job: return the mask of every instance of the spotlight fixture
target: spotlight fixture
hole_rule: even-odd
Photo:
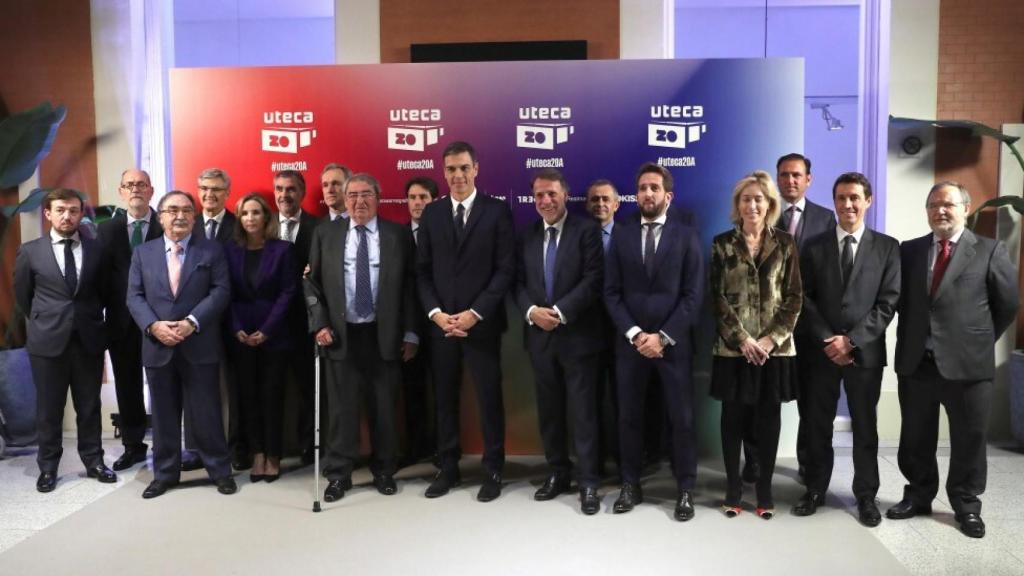
[[[822,111],[822,117],[826,124],[827,130],[832,131],[842,130],[844,126],[841,120],[830,113],[830,104],[824,103],[812,103],[811,106],[812,110],[819,109]]]

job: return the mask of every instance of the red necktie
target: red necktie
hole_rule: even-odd
[[[934,298],[951,258],[951,244],[948,240],[944,239],[940,241],[940,250],[935,263],[933,270],[932,280],[930,292],[930,296]]]

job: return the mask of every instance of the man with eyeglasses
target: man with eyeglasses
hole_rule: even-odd
[[[302,399],[302,408],[298,420],[298,441],[303,448],[302,462],[307,465],[313,463],[314,361],[315,348],[309,330],[305,301],[298,290],[289,311],[289,333],[296,344],[294,361],[287,364],[289,376],[298,388]],[[275,174],[273,181],[274,197],[278,212],[280,239],[293,243],[296,268],[299,275],[297,281],[301,282],[301,275],[308,263],[312,237],[320,220],[301,208],[306,190],[306,183],[301,171],[285,170]]]
[[[898,308],[896,367],[902,421],[898,457],[899,469],[907,480],[902,500],[887,511],[887,518],[897,520],[930,514],[940,481],[936,455],[940,405],[945,408],[949,424],[950,460],[946,483],[947,496],[961,530],[967,537],[982,538],[985,534],[979,496],[985,491],[987,474],[986,435],[992,399],[995,366],[994,343],[1015,319],[1019,304],[1017,273],[1002,242],[978,236],[964,226],[972,201],[964,185],[947,180],[932,187],[925,201],[931,234],[901,244],[901,296]]]
[[[37,461],[40,471],[36,486],[39,492],[50,492],[56,488],[58,467],[62,452],[63,415],[69,388],[76,412],[78,454],[86,468],[86,476],[104,483],[116,482],[116,475],[103,462],[100,390],[105,346],[103,311],[109,264],[103,257],[99,242],[84,237],[78,232],[84,206],[77,192],[67,189],[57,189],[48,193],[43,201],[44,218],[52,225],[49,234],[20,246],[15,263],[14,282],[16,301],[26,314],[27,336],[26,346],[36,389],[38,444]]]
[[[234,494],[238,489],[232,477],[227,443],[223,433],[219,379],[219,366],[222,355],[220,320],[230,301],[230,279],[222,246],[192,231],[196,215],[193,197],[183,191],[170,191],[162,198],[158,208],[165,236],[138,247],[133,253],[128,285],[127,305],[136,323],[146,336],[143,342],[142,357],[150,387],[153,413],[153,480],[141,495],[147,499],[160,496],[179,482],[181,470],[181,423],[183,407],[191,412],[194,438],[204,467],[221,494]]]
[[[149,205],[154,192],[148,172],[130,168],[122,173],[118,192],[124,206],[112,218],[99,224],[98,233],[105,260],[110,265],[109,300],[106,307],[106,325],[109,351],[113,370],[121,436],[124,452],[113,464],[114,471],[122,471],[138,463],[145,462],[148,446],[143,442],[146,429],[146,410],[144,402],[143,378],[141,357],[142,335],[132,320],[126,304],[127,283],[132,253],[135,248],[145,242],[162,236],[163,231],[156,213]]]
[[[385,496],[398,492],[394,477],[397,466],[398,442],[396,418],[402,363],[410,360],[417,354],[418,342],[414,304],[414,248],[411,231],[406,227],[378,217],[380,190],[379,182],[368,174],[356,174],[346,181],[343,197],[350,217],[317,229],[312,242],[309,277],[314,285],[322,287],[322,304],[311,310],[311,324],[318,345],[323,347],[331,366],[327,385],[330,407],[324,473],[329,481],[323,497],[328,502],[338,501],[352,485],[351,475],[359,456],[360,403],[365,397],[373,455],[370,464],[374,488]]]
[[[218,168],[209,168],[202,171],[198,178],[197,187],[198,197],[202,206],[202,211],[195,220],[194,233],[202,233],[207,239],[216,240],[223,243],[231,240],[235,224],[235,216],[226,209],[226,203],[230,193],[231,180],[227,173]]]

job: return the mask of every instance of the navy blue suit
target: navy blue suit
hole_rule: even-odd
[[[201,458],[211,478],[215,480],[230,476],[228,450],[223,430],[219,382],[219,365],[221,358],[221,318],[230,301],[230,279],[224,253],[220,244],[192,233],[186,248],[177,295],[171,294],[164,237],[147,242],[133,252],[128,284],[127,299],[128,308],[140,330],[148,334],[148,328],[156,321],[179,321],[191,315],[196,319],[200,329],[175,347],[167,347],[150,334],[143,341],[142,359],[151,391],[154,450],[154,479],[169,484],[177,483],[180,473],[181,449],[181,420],[183,403],[188,405],[192,415],[193,432]]]
[[[619,410],[620,455],[623,481],[638,485],[641,465],[643,429],[642,422],[644,391],[653,371],[659,374],[672,433],[672,463],[679,490],[690,490],[695,486],[697,459],[693,415],[692,353],[691,328],[697,320],[705,283],[704,263],[698,235],[695,229],[680,222],[677,212],[670,210],[656,250],[653,276],[648,277],[643,261],[641,221],[630,219],[617,225],[607,256],[604,294],[606,306],[617,331],[615,348]],[[665,348],[663,358],[651,359],[643,357],[624,336],[633,325],[648,333],[663,333],[676,343]]]

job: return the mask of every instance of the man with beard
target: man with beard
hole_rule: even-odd
[[[306,465],[313,462],[314,366],[315,347],[309,331],[305,302],[302,291],[296,291],[296,296],[289,311],[289,332],[295,344],[295,359],[287,363],[289,376],[299,390],[302,401],[302,408],[298,421],[298,441],[303,448],[302,461]],[[273,182],[274,198],[278,211],[280,238],[294,244],[294,261],[298,275],[297,282],[301,282],[301,275],[307,266],[313,233],[319,223],[316,217],[301,209],[306,189],[306,184],[302,173],[294,170],[286,170],[276,173]]]
[[[642,218],[620,223],[607,254],[605,284],[605,304],[620,337],[616,341],[616,362],[619,409],[619,430],[622,488],[613,508],[614,513],[627,513],[643,500],[639,479],[642,460],[644,396],[648,382],[656,373],[660,378],[671,434],[671,461],[678,492],[674,517],[681,522],[694,517],[692,493],[696,481],[697,450],[694,432],[691,329],[698,317],[705,280],[702,252],[696,230],[680,222],[679,211],[668,211],[673,195],[673,178],[668,169],[653,163],[645,163],[638,171],[636,196]]]

